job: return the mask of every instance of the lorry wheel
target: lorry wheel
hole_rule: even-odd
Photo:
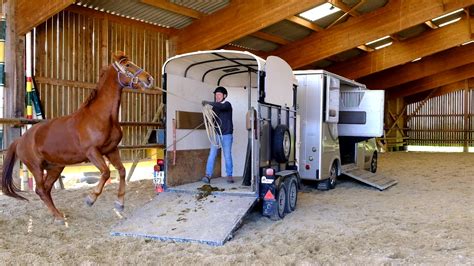
[[[276,210],[275,212],[270,218],[275,221],[279,220],[284,218],[285,214],[285,213],[287,198],[286,193],[287,195],[287,189],[284,183],[281,183],[276,196]]]
[[[329,173],[329,177],[324,181],[327,189],[333,189],[336,187],[337,177],[337,162],[333,162]]]
[[[279,163],[284,163],[288,162],[290,156],[291,148],[291,143],[290,132],[288,126],[281,124],[276,127],[273,132],[272,143],[272,154],[274,159]]]
[[[286,178],[285,182],[284,182],[287,189],[287,199],[285,211],[289,213],[295,210],[296,208],[298,192],[297,178],[295,176],[291,176],[287,178]]]
[[[370,172],[375,173],[376,173],[377,169],[377,152],[374,152],[370,165]]]

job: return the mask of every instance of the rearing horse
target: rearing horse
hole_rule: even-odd
[[[51,190],[53,185],[59,177],[65,166],[90,161],[102,172],[100,182],[86,198],[86,203],[91,207],[102,192],[105,182],[110,178],[110,171],[103,157],[107,158],[119,172],[120,180],[118,191],[118,199],[115,203],[115,207],[122,211],[124,207],[125,185],[125,169],[122,163],[117,146],[121,140],[122,134],[118,116],[121,99],[121,95],[123,87],[130,87],[136,89],[143,89],[151,87],[153,82],[153,77],[134,64],[123,52],[117,52],[114,56],[114,62],[102,71],[97,88],[93,90],[89,97],[78,110],[70,115],[39,123],[30,128],[24,135],[13,142],[8,149],[4,164],[2,179],[2,191],[5,195],[20,199],[26,200],[25,198],[17,194],[18,189],[13,185],[12,171],[17,158],[23,162],[34,176],[36,183],[36,192],[46,205],[54,217],[56,223],[64,223],[64,215],[58,211],[53,202],[51,195]]]

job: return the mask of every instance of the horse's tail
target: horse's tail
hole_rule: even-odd
[[[5,157],[3,166],[1,186],[3,194],[12,197],[19,199],[28,200],[15,192],[20,191],[13,183],[13,179],[12,174],[16,159],[16,148],[19,140],[15,140],[10,146],[7,151],[6,157]]]

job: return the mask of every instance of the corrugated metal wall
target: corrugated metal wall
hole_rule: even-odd
[[[107,21],[107,16],[99,16],[95,17],[90,14],[81,14],[69,11],[63,11],[37,27],[34,32],[35,50],[35,80],[37,84],[46,117],[48,119],[69,114],[76,110],[88,96],[98,81],[100,69],[111,61],[111,53],[118,50],[125,51],[133,62],[142,67],[155,77],[156,86],[161,87],[161,68],[166,58],[166,41],[168,37],[163,33],[130,25],[125,22]],[[122,93],[121,122],[151,122],[161,101],[161,93],[157,90],[149,90],[144,92],[127,90]],[[124,135],[121,145],[140,145],[149,127],[143,126],[128,126],[123,126]],[[138,151],[122,150],[122,156],[124,160],[130,160]]]
[[[407,108],[407,113],[409,117],[407,124],[408,128],[407,131],[409,139],[407,145],[434,146],[474,146],[474,90],[461,90],[429,99],[418,111],[416,114],[412,115],[420,103],[409,104]]]

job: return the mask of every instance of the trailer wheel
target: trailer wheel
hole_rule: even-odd
[[[286,193],[287,195],[287,189],[284,183],[281,183],[278,190],[276,197],[276,204],[277,204],[275,213],[270,217],[272,221],[273,220],[276,221],[284,218],[285,214],[285,213],[287,198]]]
[[[329,173],[329,177],[323,181],[321,182],[324,182],[323,186],[324,190],[334,189],[336,187],[337,177],[337,163],[335,160],[332,165]],[[319,186],[318,187],[319,189]]]
[[[377,152],[374,152],[372,158],[370,165],[370,172],[375,173],[376,173],[377,169]]]
[[[272,154],[274,159],[279,163],[284,163],[288,162],[290,156],[291,148],[291,141],[289,128],[285,125],[281,124],[282,125],[279,125],[274,129],[272,141]]]
[[[285,183],[284,181],[286,187],[288,190],[287,195],[287,199],[285,211],[289,213],[295,210],[296,208],[298,192],[297,178],[295,176],[291,176],[287,178],[286,177]]]

